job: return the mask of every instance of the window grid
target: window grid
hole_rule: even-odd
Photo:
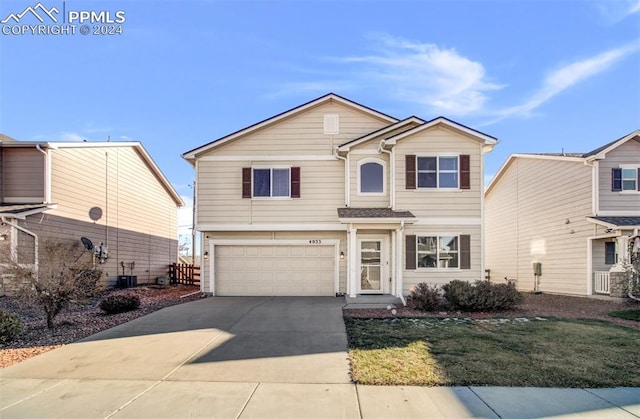
[[[622,168],[622,191],[634,191],[638,190],[636,182],[637,182],[637,169],[633,168]]]
[[[426,156],[424,157],[417,157],[417,188],[454,189],[459,188],[459,156]]]
[[[271,198],[269,197],[285,198],[290,197],[290,168],[253,168],[253,197],[262,198]]]
[[[453,236],[449,235],[443,236],[437,236],[417,236],[416,251],[417,262],[416,265],[417,268],[432,268],[457,269],[460,267],[459,260],[459,236]]]

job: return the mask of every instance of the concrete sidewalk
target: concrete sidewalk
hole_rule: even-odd
[[[640,417],[640,388],[600,389],[561,389],[474,387],[385,387],[353,385],[349,380],[346,338],[341,309],[345,301],[337,298],[212,298],[168,308],[47,353],[0,371],[0,418],[172,418],[195,417],[244,418],[409,418],[442,417],[446,418],[485,417],[523,418],[530,417]]]

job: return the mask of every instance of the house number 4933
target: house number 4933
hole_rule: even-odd
[[[314,245],[319,245],[323,242],[319,239],[311,239],[310,241],[309,239],[309,244]]]

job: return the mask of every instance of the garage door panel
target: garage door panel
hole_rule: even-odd
[[[265,296],[269,295],[292,296],[332,296],[334,291],[335,246],[283,245],[252,245],[248,246],[234,245],[217,245],[215,249],[215,287],[217,295],[248,295]]]

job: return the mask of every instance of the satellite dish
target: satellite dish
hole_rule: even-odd
[[[85,237],[81,237],[81,241],[83,244],[85,248],[85,249],[90,251],[93,250],[94,246],[91,240]]]

